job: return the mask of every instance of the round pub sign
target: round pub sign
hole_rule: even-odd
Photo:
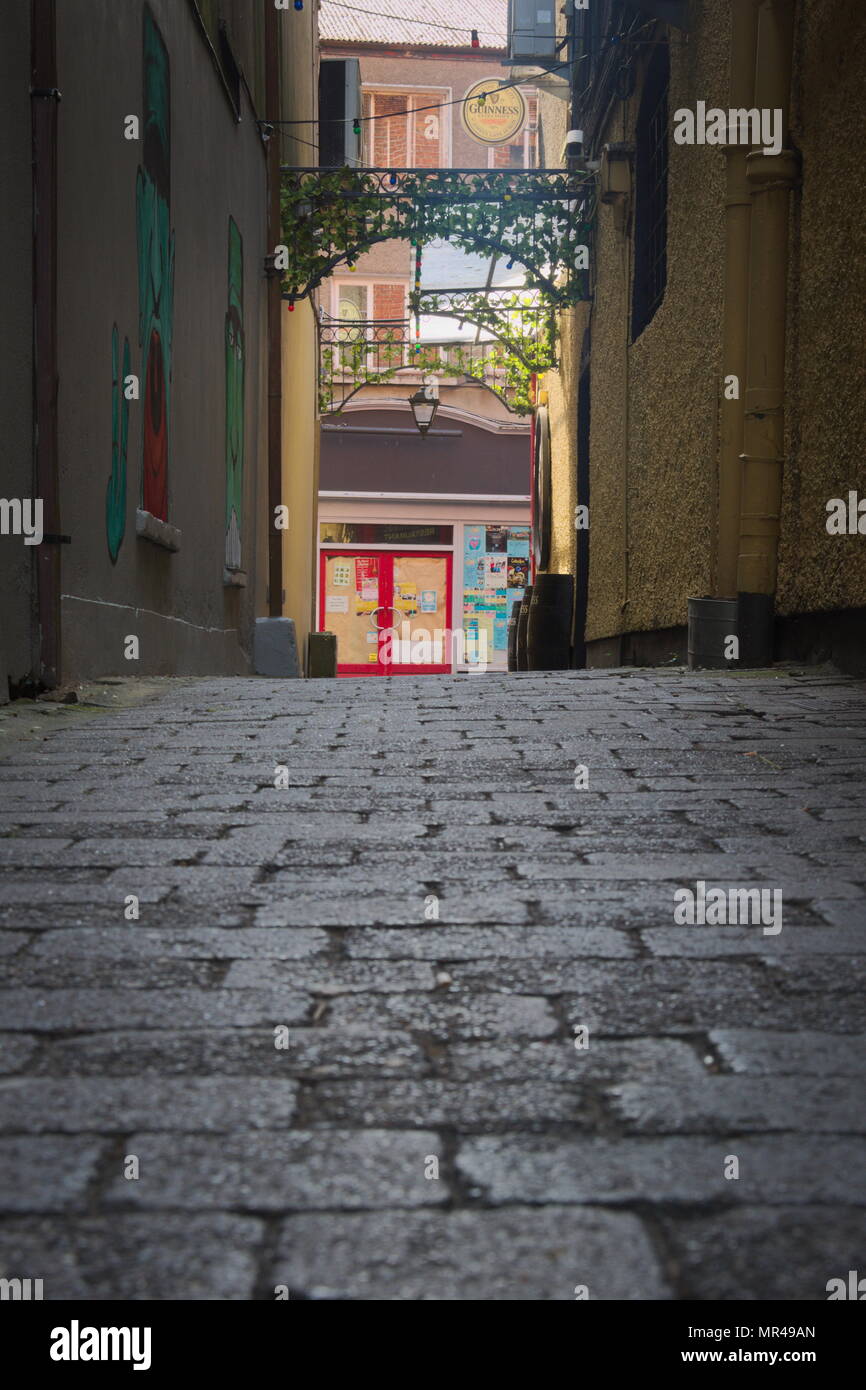
[[[488,78],[474,84],[466,93],[461,106],[461,113],[464,126],[472,137],[483,144],[494,145],[511,141],[523,128],[526,118],[526,107],[524,99],[519,89],[512,87],[502,89],[497,78]]]

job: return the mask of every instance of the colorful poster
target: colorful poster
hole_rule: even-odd
[[[375,557],[356,557],[355,562],[355,585],[357,597],[364,603],[378,603],[378,573],[379,559]]]
[[[509,556],[515,556],[529,559],[529,531],[527,527],[510,527],[507,545],[507,552]]]
[[[486,549],[489,555],[497,553],[505,554],[507,550],[508,532],[508,528],[503,526],[486,526]]]
[[[507,584],[509,589],[525,588],[529,582],[529,559],[512,556],[508,556],[508,571]]]
[[[422,590],[420,596],[419,610],[424,613],[435,613],[438,607],[436,590]]]
[[[494,650],[507,650],[507,619],[503,616],[496,616],[494,619]]]
[[[394,583],[394,590],[392,607],[398,611],[404,612],[413,617],[418,610],[418,592],[416,583]]]
[[[464,590],[480,588],[483,587],[484,579],[484,560],[474,559],[473,560],[465,559],[464,564]]]
[[[464,555],[466,560],[476,559],[484,554],[485,528],[479,525],[464,526]]]
[[[488,586],[493,588],[504,586],[506,582],[507,564],[507,559],[505,555],[500,556],[488,555],[485,562],[485,579]]]

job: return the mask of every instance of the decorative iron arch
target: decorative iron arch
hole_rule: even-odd
[[[343,263],[351,264],[378,242],[398,238],[419,246],[436,237],[444,237],[465,250],[504,255],[525,266],[527,287],[541,292],[551,307],[563,308],[589,296],[587,264],[594,191],[593,176],[583,171],[498,169],[343,169],[283,168],[281,203],[285,241],[275,252],[274,265],[282,276],[284,293],[291,302],[307,296]]]
[[[556,346],[557,342],[555,309],[540,296],[537,290],[520,287],[515,289],[510,288],[439,290],[432,289],[410,298],[413,311],[426,316],[451,318],[470,323],[479,328],[488,331],[531,372],[541,373],[557,366]]]
[[[512,414],[527,415],[532,407],[529,389],[533,369],[517,362],[494,339],[478,342],[445,339],[415,347],[410,320],[338,320],[320,311],[317,321],[319,372],[319,403],[322,414],[337,413],[365,387],[390,383],[409,373],[409,383],[417,383],[418,374],[458,378],[481,385],[498,397]]]

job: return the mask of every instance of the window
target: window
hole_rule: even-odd
[[[365,356],[360,346],[366,336],[360,323],[368,318],[368,287],[363,284],[335,282],[336,318],[347,323],[347,327],[338,329],[338,340],[347,345],[340,348],[340,365],[346,370],[359,369]],[[355,323],[359,325],[357,329],[350,326]]]
[[[453,529],[451,525],[431,524],[390,523],[386,524],[359,522],[354,523],[322,522],[320,526],[320,539],[322,543],[341,544],[382,544],[453,545]]]
[[[636,340],[652,319],[664,297],[667,274],[668,95],[669,83],[669,55],[667,43],[656,46],[648,68],[638,114],[636,137],[634,277],[632,311],[632,340]]]
[[[427,108],[441,106],[451,93],[445,90],[431,91],[413,90],[366,90],[364,94],[364,115],[369,118],[364,125],[365,148],[364,163],[376,167],[410,167],[437,168],[446,165],[448,123],[451,109],[431,110]]]
[[[381,282],[371,283],[338,280],[334,282],[334,315],[346,325],[337,330],[338,341],[347,345],[340,348],[339,364],[346,370],[358,372],[364,366],[366,370],[377,372],[404,365],[405,349],[402,322],[407,316],[406,297],[407,287],[404,282]],[[383,321],[397,320],[393,327]],[[376,320],[378,327],[371,326],[369,320]]]

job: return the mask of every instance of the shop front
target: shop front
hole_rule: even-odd
[[[317,617],[319,629],[336,633],[339,676],[424,674],[505,670],[507,654],[507,622],[512,602],[522,597],[529,571],[529,425],[502,411],[485,415],[443,405],[425,439],[415,429],[406,403],[377,400],[344,409],[339,423],[326,422],[322,428]]]

